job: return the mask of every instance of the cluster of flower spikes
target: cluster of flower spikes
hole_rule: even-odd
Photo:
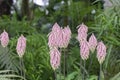
[[[52,28],[52,31],[49,33],[48,38],[48,43],[50,50],[50,61],[51,65],[54,70],[58,68],[60,64],[60,60],[61,54],[58,49],[59,48],[66,48],[68,46],[71,36],[71,31],[69,27],[68,26],[64,28],[62,28],[56,23],[55,23]]]
[[[82,24],[77,27],[79,27],[78,31],[78,35],[77,38],[80,44],[80,53],[81,57],[83,60],[87,60],[89,57],[89,51],[91,51],[93,53],[95,50],[97,46],[97,58],[100,64],[103,63],[104,60],[106,55],[106,47],[103,43],[102,41],[98,43],[96,38],[94,34],[92,32],[92,34],[89,39],[89,41],[87,41],[87,37],[88,27],[82,23]]]
[[[66,27],[62,29],[61,30],[62,34],[61,35],[61,40],[60,38],[61,42],[59,47],[62,48],[67,48],[68,45],[71,38],[71,31],[68,25],[67,27]]]
[[[78,26],[79,30],[78,28],[78,34],[77,38],[80,44],[80,53],[81,57],[83,60],[87,60],[89,57],[89,45],[87,41],[87,37],[88,27],[82,23],[82,24]]]
[[[71,31],[69,27],[70,26],[68,26],[64,28],[60,28],[60,26],[56,23],[55,23],[52,28],[52,31],[49,33],[48,37],[49,35],[48,39],[49,37],[48,42],[48,44],[50,48],[55,47],[66,48],[67,47],[71,37]]]
[[[20,57],[22,57],[24,55],[26,46],[26,39],[22,34],[21,37],[18,38],[18,40],[16,49],[19,56]],[[7,47],[7,46],[9,42],[9,37],[8,33],[4,30],[2,34],[1,32],[0,38],[1,44],[3,47]]]

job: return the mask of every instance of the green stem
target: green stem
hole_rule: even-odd
[[[66,55],[66,77],[68,74],[68,62],[67,64],[68,60],[67,62],[68,58],[68,52]]]
[[[55,80],[57,80],[57,73],[55,69],[54,71],[54,76]]]
[[[100,64],[100,67],[99,76],[98,80],[101,80],[101,76],[102,68],[102,64]]]
[[[83,70],[83,80],[85,80],[85,72]],[[85,68],[86,66],[86,61],[84,59],[84,69],[87,69]]]
[[[64,50],[64,80],[66,75],[65,73],[66,69],[66,57],[65,48]]]
[[[83,75],[82,64],[82,59],[80,57],[80,73],[82,77],[82,80],[83,80]]]
[[[90,63],[88,68],[88,72],[89,74],[90,70],[92,67],[93,60],[92,56],[93,52],[90,56]]]
[[[61,80],[61,65],[59,68],[59,76],[60,80]]]
[[[83,80],[83,72],[89,77],[89,75],[87,71],[84,67],[84,65],[82,65],[82,61],[81,59],[79,66],[80,65],[81,74],[80,72],[81,75],[80,75],[82,78],[82,80]]]
[[[20,72],[20,76],[24,77],[24,80],[25,80],[25,68],[23,60],[23,58],[20,58],[20,65],[21,71]]]
[[[21,68],[20,72],[20,76],[22,76],[23,78],[22,69],[23,71],[22,62],[21,58],[19,58],[20,60],[20,68]]]
[[[61,70],[62,70],[61,67],[61,59],[60,61],[60,65],[59,70],[60,80],[61,80],[61,73],[62,75]],[[60,53],[62,54],[62,49],[60,49]]]
[[[25,68],[23,58],[21,59],[22,61],[23,72],[24,80],[26,78],[25,75]]]

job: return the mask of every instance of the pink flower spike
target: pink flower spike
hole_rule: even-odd
[[[78,34],[77,38],[79,42],[80,42],[87,39],[87,37],[88,27],[82,23],[82,24],[78,26],[79,30],[78,28]]]
[[[57,48],[53,47],[55,48],[50,49],[50,61],[51,65],[54,70],[58,68],[60,65],[60,61],[61,55]]]
[[[80,29],[78,29],[78,33],[82,32],[80,31],[87,33],[88,31],[88,27],[83,23],[77,27]]]
[[[60,43],[61,41],[60,46],[62,48],[66,48],[68,45],[71,38],[71,31],[68,25],[67,28],[66,26],[63,30],[62,28],[62,37]]]
[[[97,48],[97,57],[100,64],[102,64],[105,59],[106,53],[106,47],[102,41],[98,43]]]
[[[1,44],[4,48],[5,47],[7,46],[9,42],[9,38],[8,33],[4,30],[3,34],[2,32],[0,36]]]
[[[59,46],[56,44],[55,36],[54,32],[50,32],[48,38],[48,43],[49,47]]]
[[[56,23],[55,23],[52,28],[52,31],[59,32],[60,28],[60,26]]]
[[[81,42],[80,47],[80,53],[81,57],[83,60],[87,60],[89,57],[89,47],[88,42],[84,40],[84,41]]]
[[[92,53],[94,52],[97,45],[97,40],[94,34],[92,34],[89,39],[89,47]]]
[[[24,53],[25,53],[26,45],[26,39],[22,34],[18,39],[17,43],[17,47],[16,48],[18,54],[20,58],[23,57]]]
[[[61,42],[60,43],[62,35],[62,30],[58,24],[56,22],[53,26],[52,31],[49,33],[48,38],[48,43],[49,47],[59,47]]]

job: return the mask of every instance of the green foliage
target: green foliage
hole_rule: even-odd
[[[73,80],[74,79],[76,74],[79,74],[77,72],[73,72],[69,74],[66,78],[66,80]]]
[[[63,75],[57,74],[57,79],[60,80],[75,80],[77,75],[80,74],[76,71],[73,72],[69,74],[65,77]]]
[[[104,70],[105,78],[106,80],[110,78],[110,76],[113,76],[120,71],[120,63],[118,62],[117,62],[120,58],[119,54],[120,46],[119,47],[120,43],[120,36],[119,34],[120,30],[119,26],[120,28],[120,18],[119,20],[120,16],[119,15],[120,9],[118,9],[120,5],[118,4],[120,3],[119,0],[112,0],[113,6],[104,10],[104,12],[103,12],[97,16],[96,16],[95,20],[95,24],[93,25],[94,26],[89,28],[93,31],[94,31],[94,32],[97,36],[98,39],[102,39],[107,45],[107,54],[105,62],[103,66]]]
[[[6,16],[5,15],[3,19],[0,18],[0,33],[4,31],[2,30],[6,30],[8,32],[10,37],[19,36],[17,35],[23,34],[28,35],[34,33],[35,33],[36,30],[34,30],[36,29],[31,26],[31,22],[27,21],[24,19],[22,21],[18,21],[15,16],[15,14],[11,19]]]
[[[41,79],[49,80],[47,79],[51,80],[52,78],[53,71],[52,71],[49,61],[49,53],[48,53],[49,51],[47,46],[46,37],[46,36],[38,34],[37,32],[36,34],[28,35],[27,38],[27,48],[25,54],[23,58],[24,59],[25,69],[26,79],[31,80],[43,80]],[[10,49],[6,48],[0,47],[1,48],[0,52],[1,50],[0,60],[1,68],[9,69],[14,71],[18,73],[19,73],[20,69],[21,70],[19,62],[19,58],[16,52],[16,49],[17,37],[15,37],[10,40],[10,44],[9,44]]]
[[[112,78],[109,80],[119,80],[120,78],[120,72],[118,73]]]
[[[98,8],[87,0],[62,0],[63,1],[64,1],[63,5],[61,2],[61,0],[58,0],[57,1],[53,0],[49,2],[51,3],[50,4],[47,8],[47,10],[50,12],[48,13],[50,14],[46,15],[43,16],[46,21],[46,23],[52,23],[52,24],[56,22],[57,22],[61,25],[59,26],[64,26],[62,27],[69,25],[72,31],[72,32],[76,32],[76,27],[83,22],[90,25],[94,22],[94,15],[96,15],[96,11],[95,14],[90,13],[92,12],[92,10],[98,11],[97,10]],[[56,11],[55,9],[54,11],[54,7],[57,7]]]
[[[49,61],[49,53],[46,41],[46,36],[45,36],[38,34],[34,34],[27,36],[27,47],[26,52],[24,56],[24,60],[26,68],[26,75],[28,80],[40,80],[44,79],[47,80],[51,80],[52,78],[53,71],[52,71]]]
[[[0,80],[25,80],[27,80],[22,77],[14,74],[14,72],[10,70],[1,70],[0,73]],[[11,72],[12,72],[12,73],[11,74]],[[15,79],[13,79],[13,78],[14,78]]]
[[[98,80],[98,76],[94,75],[92,75],[87,79],[90,80]]]
[[[0,64],[0,69],[3,69],[12,70],[18,73],[20,68],[18,62],[19,64],[17,57],[15,53],[14,55],[14,51],[13,53],[11,49],[10,51],[10,49],[6,47],[7,48],[3,48],[1,45],[0,48],[0,62],[1,66]]]
[[[73,32],[77,31],[76,30],[76,26],[77,26],[83,22],[87,24],[88,23],[89,24],[95,21],[93,21],[94,16],[93,15],[95,14],[91,14],[91,11],[96,9],[97,8],[93,5],[92,5],[89,3],[87,2],[86,4],[86,1],[81,1],[83,0],[74,2],[74,0],[70,0],[70,4],[71,3],[68,7],[68,12],[69,14],[68,15],[70,18],[71,19],[70,26]]]

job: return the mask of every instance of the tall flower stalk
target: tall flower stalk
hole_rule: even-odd
[[[4,49],[2,49],[6,52],[8,48],[7,48],[9,41],[9,35],[8,34],[5,30],[1,33],[0,38],[1,44]],[[8,54],[7,52],[6,54]],[[7,65],[7,67],[8,67],[8,66]],[[8,73],[9,73],[9,72],[8,71]]]
[[[87,41],[82,41],[80,45],[80,54],[83,61],[83,65],[86,70],[86,61],[89,57],[89,46]],[[85,73],[83,69],[83,80],[85,80]]]
[[[57,48],[58,49],[59,47],[62,53],[62,48],[64,52],[64,71],[63,69],[64,73],[64,78],[66,75],[66,56],[65,47],[66,49],[68,45],[71,37],[71,31],[69,27],[70,26],[68,26],[64,28],[60,28],[60,27],[56,22],[53,26],[52,30],[49,34],[48,39],[48,43],[50,50],[54,48]],[[54,58],[56,58],[55,56]]]
[[[78,33],[77,40],[79,41],[80,47],[80,52],[81,60],[80,62],[81,64],[83,59],[83,64],[85,69],[85,65],[86,61],[89,57],[89,43],[87,41],[87,36],[88,28],[83,22],[82,24],[78,26]],[[85,78],[85,74],[84,70],[81,70],[82,80],[86,79]],[[80,69],[82,69],[81,67]],[[83,71],[83,72],[82,73],[82,71]]]
[[[97,48],[97,58],[99,62],[100,66],[99,76],[99,80],[101,80],[101,76],[102,68],[102,64],[105,59],[106,55],[106,47],[102,41],[98,43]]]
[[[22,35],[18,38],[16,50],[19,56],[21,69],[21,76],[24,76],[25,79],[25,69],[23,60],[23,56],[25,52],[26,46],[26,38]]]
[[[61,48],[63,48],[63,53],[64,59],[63,63],[64,62],[63,66],[64,64],[63,68],[64,68],[63,72],[64,70],[64,77],[66,77],[67,69],[67,60],[66,56],[67,58],[66,48],[67,48],[71,38],[71,31],[68,25],[66,28],[65,26],[62,30],[62,36],[61,40],[62,40],[60,47]]]
[[[93,60],[92,56],[95,51],[97,44],[97,40],[93,32],[89,39],[89,48],[92,54],[90,54],[90,63],[88,69],[88,71],[89,73]]]
[[[58,69],[60,65],[60,62],[61,54],[57,48],[55,47],[51,49],[50,50],[50,63],[54,71],[55,79],[56,80],[57,80],[57,76],[56,69]]]
[[[56,68],[57,70],[60,66],[60,70],[59,73],[61,76],[61,71],[60,73],[61,69],[60,64],[61,54],[58,49],[60,45],[61,41],[61,36],[62,38],[61,34],[61,30],[60,26],[56,23],[55,23],[52,28],[52,30],[48,35],[48,43],[50,50],[50,63],[54,71],[55,80],[57,80],[57,75]]]

